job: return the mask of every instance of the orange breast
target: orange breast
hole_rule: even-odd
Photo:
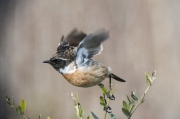
[[[102,81],[107,77],[108,77],[108,71],[107,67],[103,67],[105,66],[101,67],[97,67],[87,68],[89,69],[84,68],[83,70],[77,70],[73,73],[69,74],[62,74],[65,79],[70,83],[73,85],[80,87],[90,87],[98,84]]]

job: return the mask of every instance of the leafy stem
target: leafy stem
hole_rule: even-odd
[[[117,83],[113,90],[111,88],[110,91],[110,96],[112,96],[116,89],[118,85]],[[109,106],[110,102],[110,98],[108,98],[107,102],[107,106]],[[104,118],[105,119],[106,119],[107,111],[105,111]]]
[[[137,104],[131,112],[130,116],[127,118],[130,119],[132,115],[139,106],[139,105],[143,103],[144,101],[145,96],[151,86],[149,85],[148,87],[141,98],[138,102]]]
[[[156,78],[156,72],[155,70],[152,74],[152,77],[150,76],[149,75],[146,71],[145,73],[146,81],[148,85],[148,86],[144,93],[141,97],[142,98],[138,98],[135,93],[134,90],[131,94],[132,101],[128,96],[127,94],[128,103],[125,101],[122,102],[123,106],[122,110],[123,112],[127,117],[127,119],[130,119],[133,114],[140,105],[141,104],[144,102],[145,98],[146,95],[148,91],[152,85],[153,82]]]

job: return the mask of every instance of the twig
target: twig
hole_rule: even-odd
[[[137,105],[136,105],[128,119],[130,119],[132,115],[137,108],[142,102],[144,99],[144,98],[150,87],[149,85],[148,87],[141,98],[138,102]]]
[[[144,102],[145,95],[146,95],[148,91],[151,86],[150,84],[148,87],[141,98],[138,102],[134,109],[133,110],[128,118],[129,119],[130,119],[132,115],[138,107],[140,104]],[[152,80],[152,84],[153,82],[155,78]]]

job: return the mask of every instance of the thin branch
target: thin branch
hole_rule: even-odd
[[[151,86],[150,84],[148,87],[141,98],[138,102],[137,104],[131,113],[131,114],[128,119],[130,119],[132,115],[139,106],[140,104],[144,102],[145,95],[146,95]],[[153,82],[155,78],[153,78],[152,82],[153,84]]]
[[[132,115],[140,104],[141,104],[144,99],[144,98],[150,87],[149,85],[148,87],[141,98],[138,102],[137,105],[136,105],[128,119],[130,119]]]

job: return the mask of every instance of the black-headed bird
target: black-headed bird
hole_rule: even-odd
[[[94,32],[87,35],[81,31],[79,31],[75,28],[68,34],[66,38],[62,37],[56,53],[50,59],[43,62],[44,63],[48,63],[53,66],[55,70],[61,73],[66,80],[70,83],[75,86],[82,87],[89,87],[100,84],[104,79],[108,78],[112,78],[116,80],[121,82],[125,82],[125,80],[124,80],[112,73],[110,68],[102,64],[91,59],[94,55],[96,55],[100,54],[103,49],[102,44],[102,42],[108,39],[109,37],[109,32],[106,28],[102,28]]]

